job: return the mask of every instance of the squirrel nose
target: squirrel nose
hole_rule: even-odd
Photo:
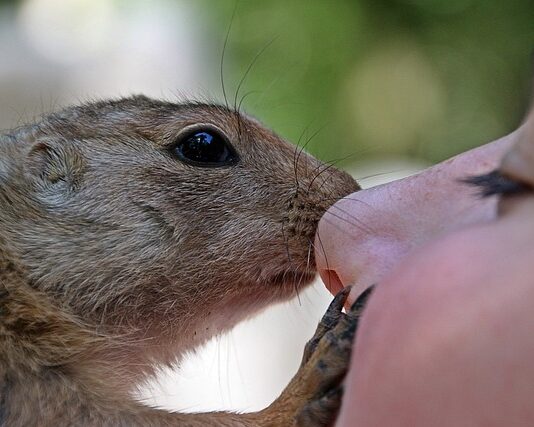
[[[467,225],[483,222],[496,218],[496,198],[480,199],[476,190],[461,181],[467,177],[486,173],[496,168],[504,152],[509,148],[513,134],[502,139],[462,154],[407,178],[353,193],[332,205],[320,220],[315,239],[316,261],[319,273],[329,291],[335,295],[342,287],[353,286],[348,300],[349,304],[369,286],[379,283],[406,255],[429,240]]]

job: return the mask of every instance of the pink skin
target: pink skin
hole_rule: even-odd
[[[497,218],[495,199],[482,201],[475,196],[473,189],[457,182],[458,178],[490,171],[498,166],[504,154],[518,138],[519,131],[500,140],[463,154],[412,177],[351,195],[349,200],[340,201],[330,217],[326,214],[320,225],[317,246],[323,245],[327,257],[318,249],[318,265],[325,284],[330,280],[333,293],[338,287],[354,285],[351,301],[370,284],[379,283],[363,316],[356,339],[357,343],[347,380],[343,406],[337,423],[337,427],[360,426],[534,426],[534,333],[534,269],[531,264],[534,259],[534,197],[526,196],[507,201],[503,215]]]
[[[495,217],[496,203],[494,199],[481,200],[476,195],[476,190],[458,181],[467,177],[488,172],[498,167],[500,159],[510,147],[514,138],[514,133],[499,140],[462,154],[437,165],[411,177],[351,194],[331,207],[321,220],[316,241],[316,258],[321,276],[326,286],[334,294],[345,286],[353,286],[349,300],[353,300],[368,287],[382,280],[386,273],[413,250],[438,236],[474,223],[489,221]]]

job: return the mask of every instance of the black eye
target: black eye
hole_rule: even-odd
[[[181,160],[198,166],[211,167],[225,166],[235,164],[238,159],[237,154],[226,138],[217,131],[210,129],[197,129],[180,137],[172,150]]]

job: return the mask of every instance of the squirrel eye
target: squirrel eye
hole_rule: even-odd
[[[215,167],[232,165],[236,163],[238,159],[237,153],[223,135],[212,129],[196,129],[194,132],[188,133],[183,136],[179,137],[172,149],[173,153],[182,161],[198,166],[205,167]]]

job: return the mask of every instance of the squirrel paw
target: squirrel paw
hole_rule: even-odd
[[[306,345],[300,368],[295,376],[278,399],[266,410],[267,414],[276,417],[277,421],[271,420],[263,425],[275,426],[316,427],[326,427],[332,425],[336,418],[341,402],[343,391],[341,384],[348,369],[353,341],[361,313],[371,292],[372,288],[365,291],[345,314],[342,310],[350,289],[345,287],[333,300],[319,324],[313,337]]]
[[[295,426],[317,427],[330,426],[335,421],[341,402],[343,391],[341,383],[345,376],[349,366],[354,337],[357,329],[361,313],[372,291],[371,287],[361,295],[345,315],[341,310],[346,301],[350,288],[345,288],[336,296],[319,324],[315,334],[306,346],[301,368],[311,367],[310,375],[316,377],[315,381],[318,386],[316,393],[302,408],[296,417]]]

